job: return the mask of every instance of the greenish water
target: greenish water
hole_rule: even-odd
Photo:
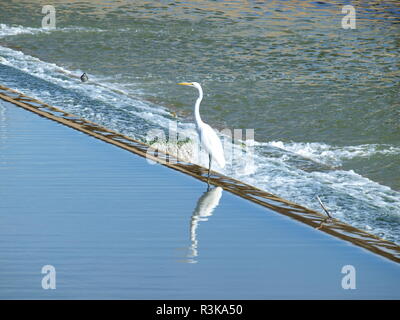
[[[217,129],[255,129],[255,164],[242,171],[243,164],[231,162],[222,172],[310,208],[321,210],[314,196],[319,195],[337,218],[396,242],[400,242],[400,126],[399,77],[400,6],[397,1],[353,1],[357,16],[357,29],[341,29],[342,6],[351,2],[289,1],[199,1],[194,2],[146,1],[85,1],[75,2],[59,1],[55,4],[57,29],[41,30],[41,7],[46,1],[0,2],[0,70],[0,82],[54,105],[133,137],[144,140],[147,131],[153,128],[166,128],[173,118],[170,112],[176,112],[180,130],[189,135],[194,132],[192,110],[196,92],[174,85],[181,81],[199,81],[206,94],[201,108],[203,119]],[[85,71],[92,81],[84,85],[71,75],[78,76]]]

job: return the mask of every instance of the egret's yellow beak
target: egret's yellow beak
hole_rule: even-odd
[[[184,82],[180,83],[176,83],[179,85],[192,85],[192,83]]]

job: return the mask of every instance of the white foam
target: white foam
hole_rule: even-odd
[[[308,172],[288,164],[285,154],[274,153],[269,156],[256,154],[256,162],[258,166],[255,173],[251,175],[237,175],[233,167],[232,174],[238,179],[315,210],[322,211],[316,199],[318,194],[335,217],[362,229],[368,230],[384,238],[399,242],[400,226],[399,222],[400,216],[400,193],[360,175],[352,170],[330,170]],[[283,146],[279,143],[273,142],[264,144],[264,146]],[[386,147],[385,151],[398,152]],[[381,150],[378,145],[375,150]],[[392,223],[393,218],[398,222]],[[288,147],[283,150],[288,151]],[[304,154],[297,152],[296,154]],[[361,155],[365,155],[364,151]]]
[[[45,32],[49,30],[49,29],[34,28],[18,26],[9,26],[5,24],[0,24],[0,37],[10,36],[22,34],[35,34],[41,32]]]
[[[0,46],[0,55],[4,58],[0,62],[6,65],[11,66],[20,70],[26,72],[42,79],[58,85],[63,88],[76,91],[82,94],[102,101],[108,103],[115,101],[116,105],[123,103],[127,105],[132,105],[137,109],[144,111],[142,115],[144,118],[149,117],[153,117],[157,114],[169,114],[165,109],[159,106],[158,108],[138,99],[134,99],[125,91],[117,88],[112,84],[96,82],[97,78],[95,75],[91,75],[91,81],[82,85],[79,77],[83,72],[80,70],[71,71],[52,63],[44,62],[37,58],[12,49]],[[122,100],[120,95],[123,95]]]
[[[344,160],[347,160],[357,158],[367,158],[378,154],[383,155],[389,155],[400,154],[400,147],[396,147],[388,144],[367,144],[352,146],[346,146],[342,147],[336,146],[331,146],[327,144],[315,142],[311,143],[273,141],[269,142],[256,144],[263,146],[270,146],[282,149],[317,162],[332,166],[340,166]]]
[[[32,34],[32,35],[40,33],[61,32],[103,32],[104,30],[96,28],[73,27],[68,27],[46,28],[42,28],[26,27],[19,25],[10,26],[5,24],[0,24],[0,38],[2,37],[13,36],[23,34]]]

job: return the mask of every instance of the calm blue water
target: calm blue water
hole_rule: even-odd
[[[0,100],[0,214],[0,299],[206,299],[329,298],[400,298],[400,269],[398,264],[376,255],[272,211],[219,189],[208,190],[205,183],[160,165],[149,165],[145,159],[4,102]],[[356,268],[356,290],[342,290],[341,283],[343,278],[342,267],[350,264]],[[43,290],[41,284],[43,275],[41,271],[44,265],[53,265],[56,271],[56,290]]]
[[[202,109],[203,119],[217,129],[255,129],[255,162],[250,166],[244,161],[229,161],[225,170],[215,169],[287,199],[316,210],[321,210],[315,198],[318,194],[335,217],[386,239],[400,243],[400,156],[399,69],[399,6],[398,1],[356,2],[357,30],[345,30],[341,28],[343,2],[283,1],[204,1],[171,3],[163,1],[103,1],[57,2],[57,29],[41,30],[41,7],[45,2],[0,2],[0,83],[145,142],[148,131],[155,128],[168,130],[170,123],[177,121],[179,132],[190,137],[188,148],[196,144],[192,111],[196,92],[174,85],[181,81],[197,81],[202,83],[205,93]],[[77,77],[88,72],[90,82],[82,84]],[[193,159],[188,151],[189,160],[206,165],[207,158]]]

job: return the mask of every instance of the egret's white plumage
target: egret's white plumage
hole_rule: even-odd
[[[199,108],[201,102],[203,98],[203,92],[202,88],[200,84],[196,82],[183,82],[178,85],[185,85],[194,87],[198,89],[199,95],[196,101],[194,110],[196,127],[199,137],[201,144],[206,151],[209,155],[209,172],[211,168],[212,160],[216,162],[221,168],[225,168],[225,160],[223,148],[221,141],[214,130],[207,124],[201,120]]]

